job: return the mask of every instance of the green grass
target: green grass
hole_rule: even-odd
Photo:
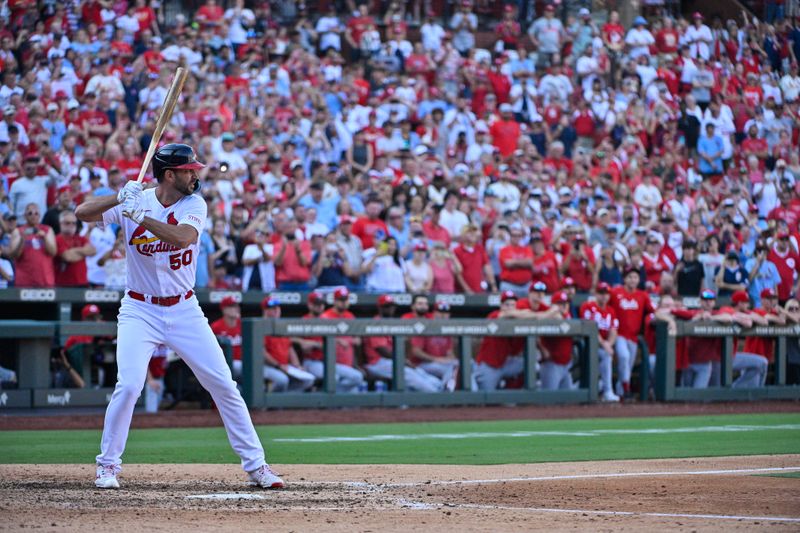
[[[788,473],[784,473],[766,474],[758,475],[758,477],[768,477],[791,478],[796,478],[800,479],[800,472],[786,472]]]
[[[800,414],[759,414],[692,417],[666,417],[650,418],[421,423],[407,424],[300,425],[257,427],[271,462],[282,464],[489,464],[739,455],[800,453]],[[238,463],[221,428],[135,430],[131,431],[124,460],[129,463]],[[63,430],[59,431],[0,431],[0,463],[91,463],[99,445],[100,431]],[[404,436],[471,433],[479,435],[451,439],[427,437],[401,440],[393,438],[375,441],[303,442],[285,442],[278,439],[303,439],[325,437],[366,437],[378,435],[399,435]],[[625,434],[574,434],[600,430],[629,431]],[[551,432],[543,435],[510,436],[514,432]],[[754,430],[732,432],[733,426],[760,426]],[[726,426],[730,431],[708,431],[701,428]],[[501,435],[480,437],[484,433],[497,433]]]

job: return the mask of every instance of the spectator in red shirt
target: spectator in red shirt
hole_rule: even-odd
[[[500,291],[506,291],[510,290],[523,295],[527,291],[532,279],[533,257],[533,252],[530,246],[522,245],[521,241],[524,235],[522,227],[514,223],[509,229],[510,240],[508,245],[502,248],[499,253],[500,275]]]
[[[445,247],[450,248],[451,238],[449,231],[444,227],[440,223],[441,212],[444,206],[442,205],[433,205],[431,208],[430,217],[423,224],[423,231],[429,242],[434,243],[438,242],[443,243]]]
[[[300,362],[289,337],[277,337],[265,336],[263,342],[263,350],[265,363],[264,368],[264,379],[272,383],[271,392],[284,392],[288,390],[303,391],[310,389],[315,381],[315,376],[300,367]],[[262,302],[262,318],[267,320],[280,318],[281,314],[280,301],[271,297],[266,297]]]
[[[616,395],[630,395],[630,380],[638,349],[638,337],[642,331],[645,317],[654,311],[649,295],[645,291],[637,289],[640,281],[639,271],[634,267],[630,266],[625,271],[623,277],[623,285],[612,290],[611,304],[619,321],[619,334],[615,346],[617,361],[618,378]]]
[[[800,269],[800,255],[794,250],[790,244],[790,235],[786,232],[782,232],[777,235],[776,240],[769,252],[767,259],[776,265],[782,283],[778,284],[777,294],[780,301],[784,302],[790,298],[793,294],[797,294]]]
[[[241,311],[239,303],[231,296],[226,296],[220,301],[219,306],[223,316],[209,325],[214,333],[218,338],[226,340],[230,344],[232,352],[232,374],[236,380],[242,375],[241,347],[242,343],[241,328]]]
[[[384,240],[389,234],[388,228],[383,220],[379,219],[383,206],[382,200],[376,196],[371,196],[367,201],[365,208],[365,216],[357,218],[352,228],[352,234],[360,239],[364,250],[374,247],[375,243]]]
[[[492,123],[490,127],[490,132],[494,146],[498,148],[503,157],[508,157],[512,155],[517,148],[517,145],[520,134],[520,126],[513,116],[513,109],[511,104],[504,103],[499,106],[500,118]]]
[[[95,93],[87,93],[84,95],[85,109],[80,115],[82,123],[85,127],[85,132],[88,136],[97,138],[105,142],[105,141],[112,132],[112,127],[107,114],[97,108],[97,99]]]
[[[338,336],[335,341],[336,345],[336,392],[357,392],[364,382],[364,376],[358,368],[354,367],[355,361],[354,347],[361,344],[361,339],[357,337],[343,336]],[[355,319],[354,315],[348,310],[350,294],[346,288],[340,288],[334,291],[334,304],[332,308],[319,314],[321,319],[337,320],[338,321]],[[324,379],[324,364],[322,360],[306,359],[304,363],[304,368],[318,379]]]
[[[471,223],[462,230],[461,242],[454,250],[454,254],[463,267],[462,276],[464,283],[461,288],[461,292],[468,294],[479,293],[485,293],[487,289],[491,292],[498,292],[494,272],[484,247],[480,241],[480,229]]]
[[[584,234],[577,234],[569,247],[569,250],[562,261],[560,269],[562,276],[569,277],[574,280],[576,291],[583,293],[588,293],[592,287],[596,265],[596,261],[592,249],[586,244],[586,240]]]
[[[277,286],[280,290],[297,291],[305,291],[309,290],[310,271],[312,255],[311,245],[306,239],[297,239],[297,219],[289,219],[284,226],[284,233],[275,245],[274,252],[275,273]]]
[[[204,28],[215,28],[221,25],[224,12],[221,6],[219,6],[216,0],[206,0],[205,4],[199,8],[195,16],[195,20]]]
[[[609,304],[611,287],[605,282],[599,282],[595,294],[595,300],[588,300],[582,304],[579,313],[580,319],[593,321],[597,324],[599,336],[599,345],[598,352],[600,365],[599,370],[602,386],[601,395],[602,401],[617,402],[621,399],[613,392],[612,377],[612,361],[614,354],[614,347],[617,338],[619,323],[614,310]]]
[[[548,292],[552,292],[560,288],[559,272],[560,268],[555,253],[545,247],[543,240],[542,235],[538,233],[531,234],[532,258],[532,282],[540,281],[545,283]]]
[[[16,261],[16,275],[15,286],[20,287],[55,287],[55,274],[53,257],[57,254],[57,246],[54,232],[49,226],[40,223],[41,218],[39,207],[36,203],[29,203],[24,212],[26,224],[19,228],[19,232],[12,235],[9,256]]]
[[[88,287],[86,258],[94,255],[96,250],[86,237],[77,234],[77,218],[72,210],[65,210],[60,213],[59,218],[60,233],[56,237],[57,253],[55,259],[55,277],[56,285],[62,287]]]

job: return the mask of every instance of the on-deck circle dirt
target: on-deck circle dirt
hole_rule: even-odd
[[[800,527],[800,479],[757,475],[769,472],[740,472],[736,470],[800,467],[800,455],[479,466],[399,465],[277,465],[289,488],[282,491],[265,491],[248,486],[237,465],[126,465],[121,478],[123,489],[108,492],[93,488],[93,465],[0,465],[0,530],[45,529],[139,531],[150,529],[240,530],[249,526],[275,530],[378,531],[454,528],[462,530],[565,530],[588,529],[614,531],[626,529],[747,530],[766,528],[777,531],[797,531]],[[710,471],[726,471],[697,475],[688,472]],[[552,479],[508,480],[531,477]],[[221,494],[226,499],[206,499]]]

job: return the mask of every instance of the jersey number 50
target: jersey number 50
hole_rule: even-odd
[[[173,254],[169,256],[169,265],[172,270],[177,270],[184,266],[190,265],[192,261],[193,253],[191,249],[190,249],[180,253]]]

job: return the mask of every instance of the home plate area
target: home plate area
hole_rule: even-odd
[[[4,517],[0,531],[34,527],[50,530],[110,530],[125,531],[193,529],[199,531],[240,530],[248,526],[282,530],[370,531],[428,530],[446,528],[508,531],[598,529],[606,531],[652,528],[667,528],[691,531],[747,530],[800,531],[800,455],[477,466],[427,465],[276,465],[288,485],[285,490],[267,491],[251,486],[235,465],[126,465],[121,477],[122,489],[111,492],[93,488],[90,465],[0,465],[0,511]]]

